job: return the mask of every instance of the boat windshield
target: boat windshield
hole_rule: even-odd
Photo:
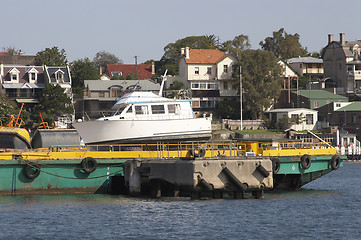
[[[122,106],[118,108],[114,115],[119,115],[124,111],[127,106]]]

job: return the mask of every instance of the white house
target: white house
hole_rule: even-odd
[[[280,119],[281,119],[285,116],[286,116],[291,119],[298,120],[298,124],[296,123],[292,124],[290,128],[291,128],[298,131],[309,130],[316,130],[317,126],[318,112],[314,110],[303,108],[286,108],[282,109],[275,109],[265,112],[269,114],[269,119],[274,123],[278,124]]]

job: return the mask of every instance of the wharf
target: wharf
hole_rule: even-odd
[[[224,193],[230,194],[236,198],[243,198],[245,192],[250,192],[257,198],[262,198],[264,191],[279,188],[295,189],[342,166],[343,156],[338,156],[336,150],[320,144],[283,143],[275,145],[271,143],[257,142],[196,142],[172,144],[165,143],[130,145],[125,144],[117,145],[62,146],[58,145],[40,149],[18,150],[3,149],[0,153],[0,194],[77,193],[119,193],[140,196],[146,195],[155,197],[166,196],[183,196],[200,197],[205,194],[216,198],[221,197]]]

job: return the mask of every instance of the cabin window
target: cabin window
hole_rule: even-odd
[[[168,113],[171,114],[180,114],[180,105],[178,104],[171,104],[169,105],[168,106]]]
[[[153,105],[151,106],[152,112],[152,114],[165,114],[165,110],[164,105]]]
[[[308,125],[313,124],[313,114],[306,114],[306,124],[310,124]]]
[[[147,106],[146,105],[143,105],[139,106],[135,106],[135,113],[138,115],[147,114],[148,112]]]
[[[132,107],[129,107],[127,111],[125,112],[128,113],[132,113],[133,111],[132,112]]]

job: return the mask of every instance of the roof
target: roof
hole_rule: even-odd
[[[185,58],[186,63],[189,64],[215,64],[219,62],[229,55],[217,49],[189,49],[189,59]]]
[[[295,63],[315,63],[322,64],[323,62],[323,60],[321,59],[310,57],[299,57],[295,58],[287,59],[287,60],[290,64]]]
[[[299,90],[298,93],[299,95],[307,98],[316,99],[326,99],[343,100],[347,101],[348,99],[347,97],[336,94],[323,90]],[[297,94],[297,91],[291,91],[296,94]]]
[[[357,102],[352,102],[352,103],[340,108],[334,111],[337,112],[352,111],[361,111],[361,101],[355,101]]]
[[[288,112],[303,111],[314,112],[318,112],[315,110],[304,108],[282,108],[280,109],[273,109],[265,112],[270,113],[277,113]]]
[[[26,66],[35,65],[35,57],[37,56],[21,55],[4,55],[0,54],[0,62],[3,62],[3,64],[19,65]]]
[[[45,70],[47,74],[47,76],[50,82],[56,82],[56,78],[55,73],[60,70],[61,71],[63,72],[64,79],[64,83],[71,83],[71,78],[70,71],[68,67],[69,66],[62,66],[58,67],[52,66],[45,66]]]
[[[136,64],[138,65],[132,64],[107,64],[108,75],[111,77],[109,78],[113,77],[112,71],[113,72],[121,72],[123,76],[127,76],[131,74],[136,74],[136,68],[137,70],[137,77],[139,80],[150,79],[155,74],[152,74],[152,64]]]
[[[2,76],[0,76],[1,83],[5,82],[3,81],[5,80],[10,81],[10,74],[7,74],[14,68],[19,71],[19,83],[29,83],[29,78],[28,71],[32,69],[33,67],[37,72],[37,83],[44,83],[44,73],[43,75],[44,70],[42,66],[20,66],[8,65],[4,65],[3,70],[4,68],[4,75]]]
[[[151,92],[147,92],[135,91],[133,92],[127,93],[125,94],[116,102],[112,108],[116,107],[116,106],[124,104],[141,103],[160,102],[171,102],[188,101],[192,101],[190,100],[179,100],[162,97],[155,94]]]
[[[30,89],[41,88],[45,88],[45,83],[3,83],[2,85],[4,89],[24,89],[28,88]]]
[[[136,80],[86,80],[84,81],[84,85],[86,88],[87,86],[90,91],[108,91],[110,87],[115,86],[119,86],[123,88],[121,89],[125,89],[138,83],[138,86],[139,84],[141,90],[148,91],[159,91],[160,89],[160,85],[148,80],[140,80],[142,81]]]

